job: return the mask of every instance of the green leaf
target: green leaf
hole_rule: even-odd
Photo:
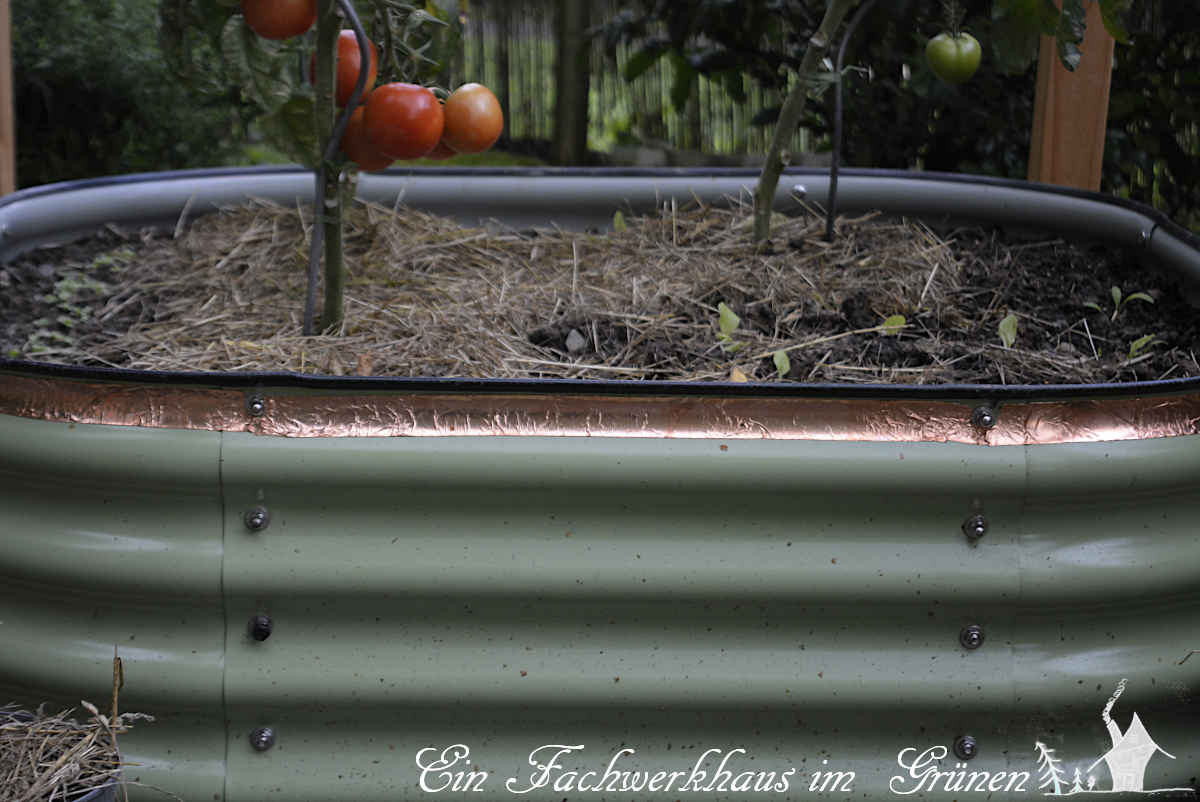
[[[774,352],[772,358],[779,377],[781,379],[785,379],[791,370],[791,362],[786,350],[781,349]]]
[[[1125,44],[1129,43],[1129,32],[1125,26],[1122,18],[1129,14],[1131,7],[1131,0],[1100,0],[1100,10],[1104,26],[1110,35],[1118,42]]]
[[[1120,308],[1122,297],[1122,293],[1119,287],[1115,285],[1111,287],[1110,293],[1114,303],[1114,307]]]
[[[676,111],[682,112],[685,108],[692,91],[698,80],[698,74],[689,62],[676,50],[672,50],[670,59],[673,69],[673,78],[671,92],[671,102]]]
[[[727,337],[730,337],[740,324],[740,317],[729,308],[723,301],[718,304],[719,322],[719,326],[721,333]]]
[[[619,209],[614,213],[613,222],[613,229],[617,232],[623,232],[627,230],[627,225],[623,214]]]
[[[1018,331],[1018,319],[1015,314],[1009,313],[1006,317],[1001,320],[998,326],[998,333],[1002,343],[1005,348],[1011,348],[1014,344],[1016,340]]]
[[[1139,338],[1131,343],[1128,355],[1128,359],[1133,359],[1143,351],[1157,342],[1153,333]]]
[[[269,142],[286,155],[302,165],[312,168],[318,164],[320,159],[319,147],[313,123],[314,115],[314,102],[311,97],[298,95],[293,97],[273,112],[261,120],[263,134]]]
[[[1142,300],[1153,304],[1155,302],[1153,297],[1144,292],[1135,292],[1125,297],[1124,302],[1127,303],[1133,300]]]
[[[897,314],[890,316],[883,321],[882,325],[883,333],[888,336],[898,336],[907,324],[905,316]]]
[[[1087,302],[1082,305],[1086,308],[1090,308],[1095,310],[1095,311],[1103,313],[1103,309],[1098,303],[1092,302]]]
[[[659,44],[651,44],[634,54],[625,64],[622,69],[622,75],[626,81],[632,81],[639,77],[652,67],[668,50]]]

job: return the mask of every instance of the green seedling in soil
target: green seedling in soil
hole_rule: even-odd
[[[781,349],[774,352],[772,356],[773,362],[776,368],[778,375],[781,380],[785,379],[791,370],[791,365],[789,356],[785,350]]]
[[[886,336],[898,336],[907,324],[905,316],[897,314],[890,316],[884,320],[881,326],[882,333]]]
[[[1005,348],[1011,348],[1014,344],[1016,340],[1018,331],[1018,319],[1015,314],[1009,313],[1006,317],[1001,320],[998,326],[998,334]]]
[[[1128,359],[1132,360],[1145,351],[1157,344],[1162,344],[1163,341],[1157,339],[1155,334],[1149,334],[1141,337],[1131,343],[1128,354]]]
[[[727,353],[735,353],[744,347],[744,343],[738,343],[733,340],[733,335],[740,324],[740,317],[729,308],[724,302],[719,302],[718,307],[718,322],[720,331],[717,338],[723,351]]]
[[[627,225],[623,213],[619,210],[614,213],[613,222],[613,229],[617,232],[623,232],[627,230]]]
[[[1154,298],[1145,292],[1135,292],[1126,296],[1122,294],[1121,288],[1115,285],[1111,287],[1110,293],[1113,300],[1113,311],[1110,318],[1111,321],[1115,321],[1121,311],[1130,301],[1139,300],[1154,304]],[[1084,303],[1085,307],[1090,308],[1102,313],[1105,311],[1098,303],[1092,302]]]

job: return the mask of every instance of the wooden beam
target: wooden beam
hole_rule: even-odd
[[[0,195],[8,194],[16,190],[16,137],[13,90],[13,78],[11,48],[11,15],[10,0],[0,0]]]
[[[1104,28],[1098,2],[1088,4],[1086,33],[1082,48],[1081,62],[1073,74],[1063,67],[1058,57],[1054,39],[1043,36],[1040,47],[1035,107],[1028,172],[1028,180],[1098,191],[1101,178],[1115,42]]]

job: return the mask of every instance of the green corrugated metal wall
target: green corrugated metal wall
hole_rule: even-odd
[[[1033,447],[780,441],[503,437],[299,439],[50,422],[0,416],[0,633],[0,695],[26,702],[107,700],[114,643],[125,662],[123,708],[157,715],[125,737],[129,776],[189,800],[630,799],[983,799],[989,794],[962,787],[991,779],[996,800],[1040,797],[1037,740],[1056,750],[1069,781],[1112,747],[1100,713],[1121,679],[1129,680],[1112,716],[1124,730],[1135,712],[1163,751],[1147,764],[1145,789],[1194,785],[1200,753],[1195,727],[1200,659],[1178,663],[1199,642],[1197,577],[1200,446],[1196,437]],[[584,747],[558,760],[566,769],[602,773],[623,747],[614,769],[692,772],[707,750],[708,785],[727,753],[726,771],[789,785],[786,791],[693,790],[601,792],[549,786],[529,793],[532,750],[551,744]],[[463,743],[484,790],[422,790],[418,764]],[[978,739],[978,756],[967,763],[947,752],[935,790],[915,758],[966,734]],[[990,530],[973,546],[959,526],[981,510]],[[270,615],[274,633],[260,644],[246,634],[255,614]],[[980,624],[987,638],[977,651],[961,648],[960,629]],[[245,528],[243,513],[261,504],[271,523],[257,534]],[[248,737],[260,725],[275,729],[275,746],[256,753]],[[1113,787],[1103,763],[1092,770],[1098,790]],[[162,799],[158,792],[133,786],[130,798]],[[454,780],[430,771],[428,788]]]

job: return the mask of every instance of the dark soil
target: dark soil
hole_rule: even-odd
[[[1200,375],[1200,319],[1185,297],[1189,291],[1164,272],[1141,264],[1135,254],[1105,246],[1072,244],[1052,237],[1016,236],[992,229],[972,228],[942,232],[962,267],[955,287],[939,307],[911,314],[901,336],[881,336],[878,326],[894,310],[882,307],[869,285],[848,294],[834,305],[756,296],[735,283],[716,280],[702,297],[663,299],[663,319],[713,328],[713,311],[722,301],[740,316],[740,332],[772,342],[821,342],[820,346],[790,349],[786,380],[927,383],[1060,384],[1150,380]],[[11,358],[128,367],[146,366],[102,349],[72,351],[80,343],[101,343],[154,316],[163,299],[122,293],[123,269],[143,247],[169,238],[148,233],[131,234],[109,229],[87,241],[32,252],[0,268],[0,355]],[[732,355],[723,353],[707,333],[701,338],[631,327],[617,318],[564,308],[529,324],[522,337],[545,364],[593,363],[628,364],[645,369],[644,378],[678,378],[694,367],[696,379],[729,379]],[[778,362],[759,353],[732,373],[734,379],[779,381]],[[1011,311],[1019,324],[1014,349],[1004,348],[996,324]],[[813,248],[812,240],[774,241],[777,257]],[[324,373],[354,372],[354,362],[331,369],[317,360],[306,369]],[[585,372],[553,373],[531,364],[527,375],[591,375]],[[356,372],[371,374],[372,360],[360,352]],[[633,369],[600,375],[615,379],[639,376]],[[447,375],[446,370],[410,369],[412,375]]]

